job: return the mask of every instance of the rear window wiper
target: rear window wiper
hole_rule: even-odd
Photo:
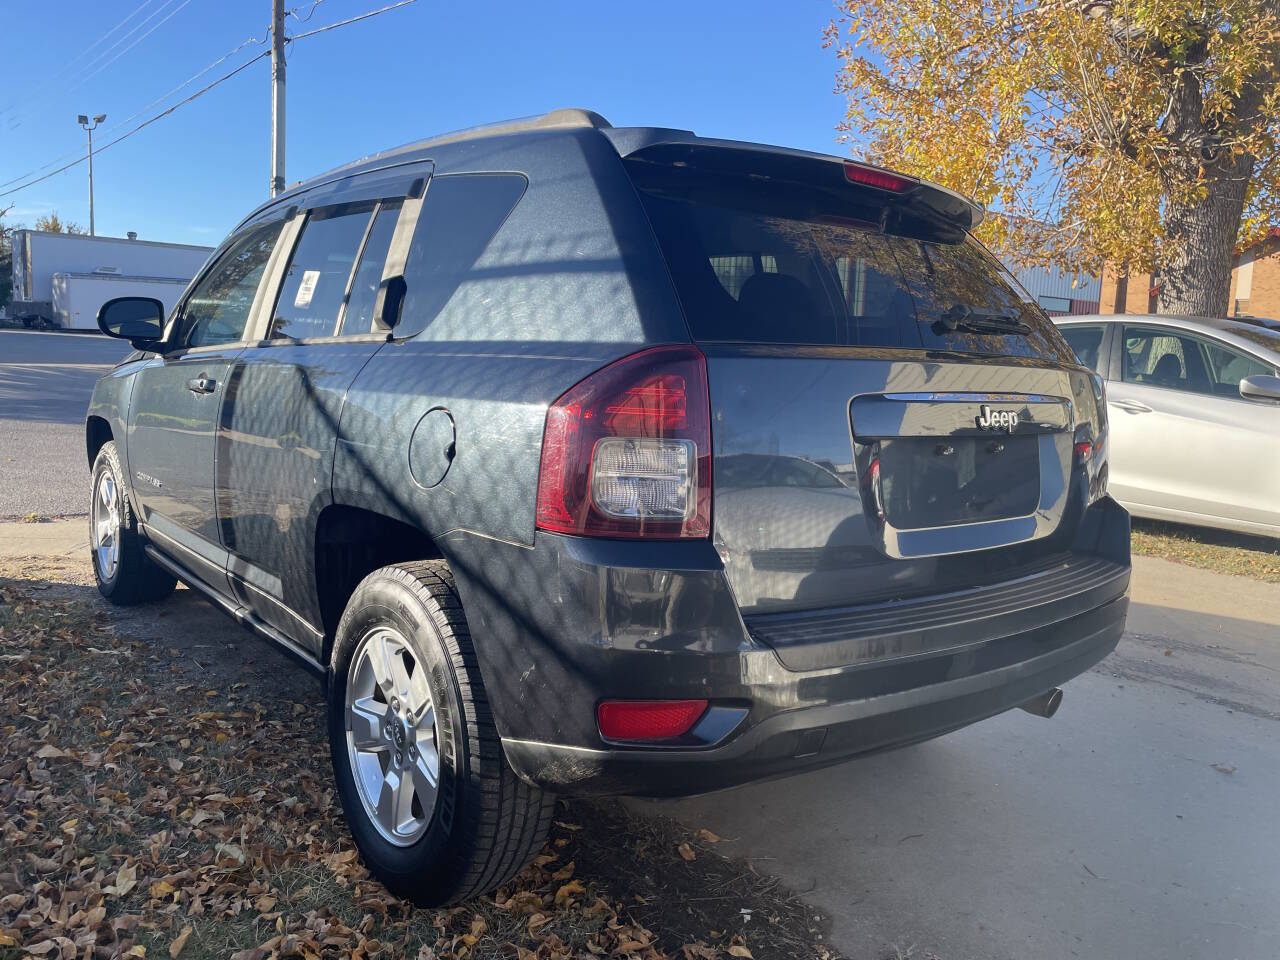
[[[983,334],[1031,334],[1031,328],[1012,314],[1007,312],[996,312],[976,310],[967,304],[955,304],[940,316],[935,326],[947,332],[965,332]]]

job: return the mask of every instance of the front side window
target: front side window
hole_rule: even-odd
[[[1122,355],[1122,379],[1127,382],[1185,391],[1195,391],[1193,384],[1198,383],[1203,387],[1207,386],[1207,378],[1200,358],[1190,337],[1167,330],[1136,327],[1126,327]]]
[[[269,259],[282,229],[284,222],[278,221],[252,229],[233,242],[210,270],[199,282],[185,304],[174,340],[181,347],[195,347],[233,343],[243,339],[253,302]]]
[[[334,336],[337,330],[339,315],[357,257],[374,209],[373,202],[316,210],[309,213],[282,284],[268,338],[299,339]]]
[[[1271,374],[1272,368],[1253,357],[1223,344],[1190,334],[1166,329],[1126,326],[1122,364],[1122,375],[1125,381],[1227,398],[1238,398],[1240,379],[1256,374]]]

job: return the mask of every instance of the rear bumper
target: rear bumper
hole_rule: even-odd
[[[828,765],[854,756],[902,746],[932,738],[1008,710],[1076,676],[1105,658],[1115,647],[1123,631],[1128,599],[1121,597],[1096,610],[1050,629],[1053,637],[1005,638],[1012,642],[1049,640],[1052,651],[1000,669],[959,679],[928,684],[876,697],[784,711],[765,718],[723,745],[699,750],[593,749],[526,740],[503,739],[508,759],[521,777],[550,789],[575,794],[609,794],[647,796],[687,796]]]
[[[855,625],[840,638],[792,644],[744,622],[711,543],[631,543],[541,535],[530,549],[458,533],[446,542],[509,763],[522,779],[570,795],[678,796],[700,793],[811,768],[931,738],[1014,707],[1090,668],[1114,649],[1124,629],[1129,578],[1127,513],[1109,500],[1092,508],[1074,555],[1089,576],[1044,572],[1028,579],[1027,602],[1010,602],[1010,584],[993,586],[990,605],[968,593],[918,604],[896,631],[884,631],[884,610],[839,617]],[[595,706],[605,699],[709,699],[730,722],[675,743],[640,747],[604,743],[595,725]]]

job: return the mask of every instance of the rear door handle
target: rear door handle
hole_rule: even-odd
[[[1132,414],[1146,413],[1153,412],[1153,409],[1145,404],[1135,400],[1127,399],[1121,400],[1111,400],[1112,404],[1118,408]]]
[[[199,377],[187,380],[187,387],[192,393],[199,394],[208,394],[213,392],[216,388],[216,381],[203,375]]]

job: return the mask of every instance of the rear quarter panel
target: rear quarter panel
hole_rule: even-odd
[[[577,381],[608,362],[653,343],[687,342],[689,336],[662,260],[634,190],[613,147],[596,130],[574,131],[471,142],[436,160],[436,178],[461,173],[518,172],[530,181],[526,192],[450,300],[416,338],[384,345],[352,384],[342,418],[334,471],[334,502],[366,506],[418,525],[438,540],[457,529],[525,545],[532,544],[541,437],[548,405]],[[416,483],[408,466],[414,431],[425,414],[440,407],[449,410],[456,427],[456,455],[442,482],[428,488]]]

